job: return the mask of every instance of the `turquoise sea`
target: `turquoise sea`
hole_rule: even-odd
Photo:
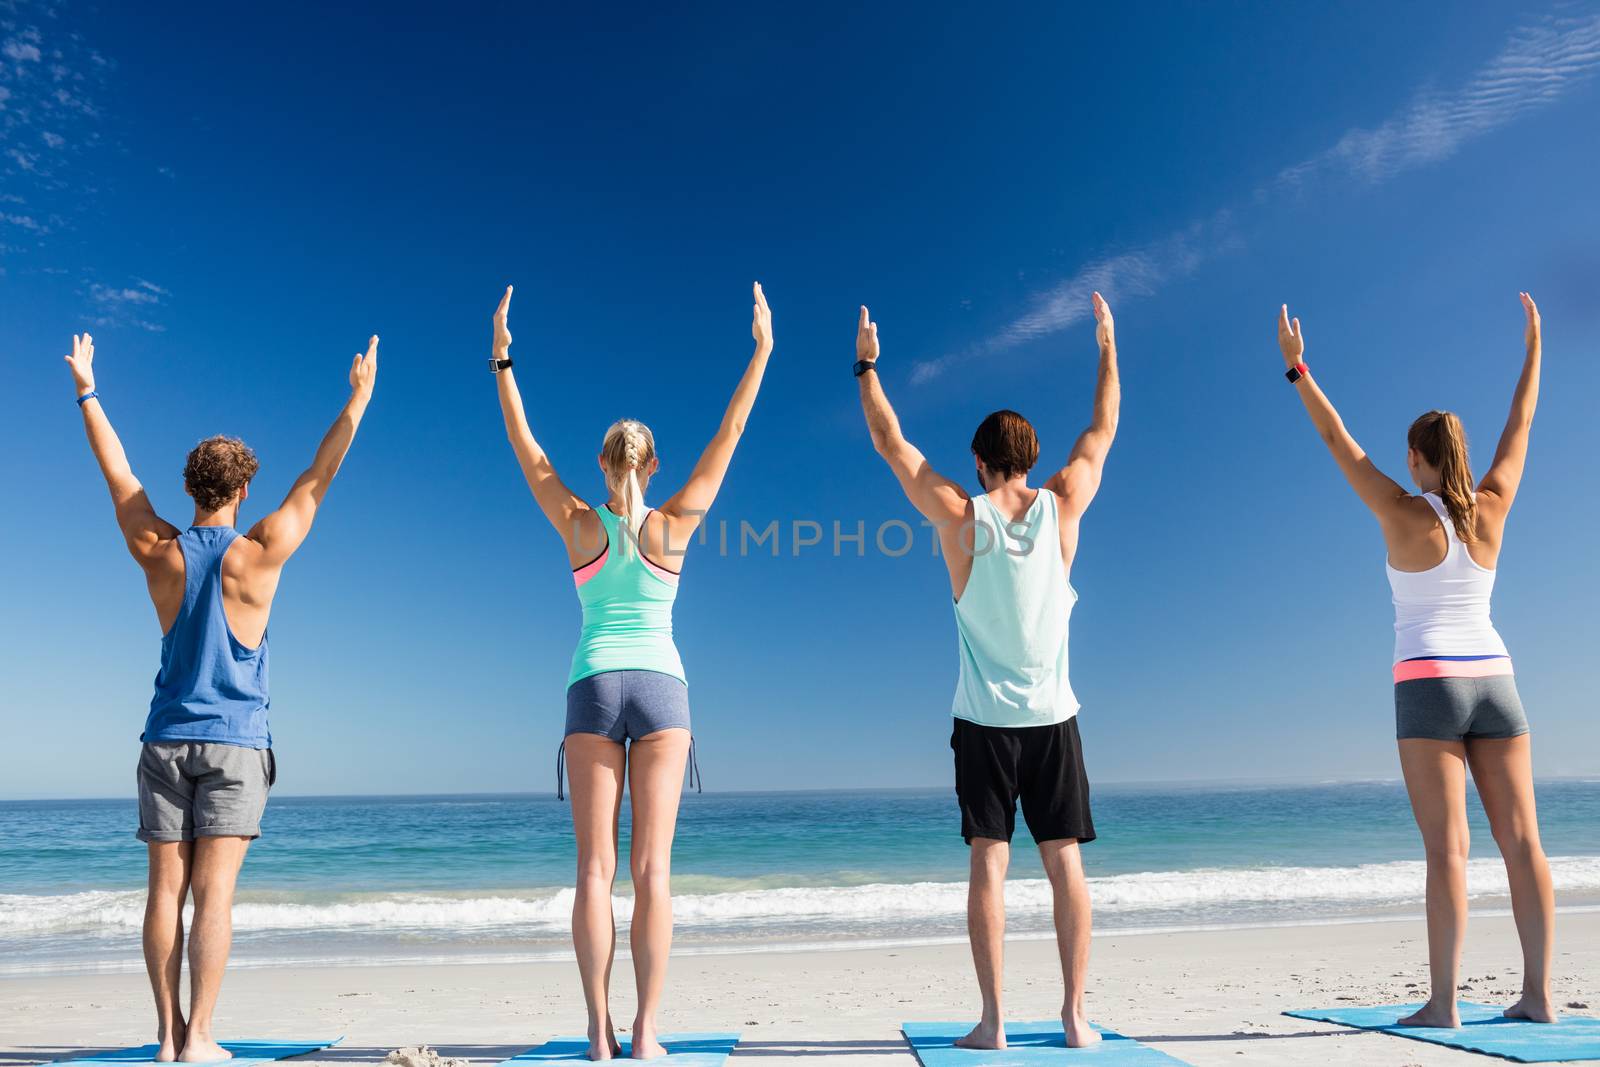
[[[565,953],[574,859],[567,804],[547,794],[418,797],[274,797],[243,874],[236,916],[236,961],[245,966],[300,961],[539,957]],[[1424,885],[1420,846],[1400,782],[1303,785],[1105,786],[1093,795],[1099,840],[1084,848],[1099,929],[1119,931],[1419,915]],[[686,794],[673,858],[678,944],[681,951],[729,951],[837,943],[928,941],[963,937],[966,854],[950,789],[919,791]],[[137,814],[130,800],[0,802],[0,973],[137,968],[145,850],[133,837]],[[1541,823],[1562,907],[1600,905],[1600,780],[1550,780],[1538,784]],[[1023,832],[1015,844],[1009,897],[1012,933],[1026,937],[1049,929],[1048,893],[1031,843]],[[1474,797],[1474,840],[1470,879],[1475,908],[1506,908],[1504,874]],[[621,920],[631,908],[624,860],[615,904]]]

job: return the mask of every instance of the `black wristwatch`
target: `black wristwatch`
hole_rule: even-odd
[[[870,370],[875,370],[875,360],[857,360],[853,366],[853,372],[855,377],[859,377]]]
[[[498,374],[500,371],[512,368],[513,364],[513,360],[509,357],[502,359],[491,357],[489,363],[491,373]]]

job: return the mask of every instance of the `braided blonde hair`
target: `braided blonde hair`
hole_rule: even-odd
[[[632,536],[625,538],[624,552],[630,554],[637,551],[637,541],[646,513],[643,490],[649,479],[648,470],[656,458],[653,436],[649,428],[637,420],[624,418],[612,424],[606,432],[600,455],[605,471],[607,486],[622,501],[623,517]]]

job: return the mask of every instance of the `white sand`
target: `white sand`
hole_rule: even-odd
[[[1095,1020],[1197,1065],[1486,1065],[1502,1061],[1406,1040],[1283,1017],[1281,1010],[1347,1004],[1377,1004],[1415,999],[1426,980],[1422,924],[1399,922],[1104,937],[1096,940],[1089,1004]],[[413,966],[271,967],[234,970],[228,979],[219,1013],[220,1036],[306,1038],[347,1034],[341,1047],[293,1064],[378,1064],[397,1046],[428,1044],[444,1056],[494,1063],[549,1038],[582,1031],[584,1014],[571,962]],[[662,1022],[665,1029],[742,1030],[734,1062],[805,1065],[830,1062],[861,1067],[916,1063],[896,1028],[904,1020],[973,1017],[977,995],[964,945],[685,957],[674,960]],[[154,1022],[142,974],[0,979],[0,1066],[38,1062],[80,1050],[129,1046],[153,1040]],[[1464,958],[1465,997],[1499,1003],[1515,998],[1519,959],[1509,918],[1475,919]],[[1584,1002],[1600,1015],[1600,914],[1564,912],[1559,919],[1555,990],[1559,1003]],[[1059,1010],[1060,982],[1053,942],[1014,942],[1008,955],[1008,1015],[1017,1020],[1051,1017]],[[632,1004],[630,967],[619,959],[614,980],[617,1018],[626,1024]]]

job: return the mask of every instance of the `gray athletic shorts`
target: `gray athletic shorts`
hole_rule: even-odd
[[[276,773],[275,760],[271,749],[255,749],[226,744],[194,742],[150,742],[143,744],[136,773],[140,822],[137,837],[144,842],[182,842],[205,836],[234,836],[254,839],[260,836],[260,820]]]
[[[686,683],[672,675],[646,670],[619,670],[598,673],[575,681],[568,687],[565,734],[582,733],[600,734],[614,741],[636,740],[667,728],[691,729]]]
[[[1471,739],[1508,739],[1530,731],[1512,674],[1482,677],[1445,677],[1412,679],[1394,684],[1398,739],[1414,738],[1453,741]]]

